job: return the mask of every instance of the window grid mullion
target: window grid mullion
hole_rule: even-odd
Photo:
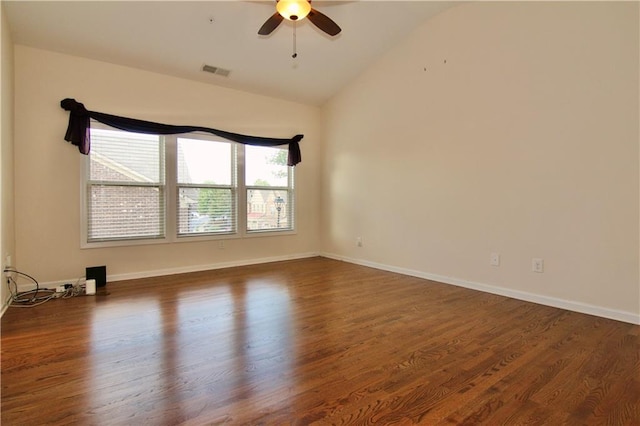
[[[165,208],[165,228],[166,236],[169,241],[174,241],[177,231],[177,215],[175,207],[178,195],[177,194],[178,189],[176,185],[176,180],[177,172],[176,168],[177,148],[177,137],[174,135],[166,135],[163,137],[165,146],[164,153],[165,151],[165,178],[167,193]]]
[[[238,189],[237,194],[238,203],[237,206],[237,213],[238,231],[241,236],[245,236],[247,232],[247,203],[245,175],[245,145],[237,145],[236,158],[236,180]]]

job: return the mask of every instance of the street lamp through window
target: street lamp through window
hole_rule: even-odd
[[[277,217],[276,228],[280,228],[280,222],[281,212],[282,208],[285,203],[284,199],[282,197],[278,196],[277,196],[275,200],[276,209],[277,213]]]

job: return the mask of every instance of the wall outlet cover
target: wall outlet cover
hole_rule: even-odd
[[[544,260],[540,258],[533,258],[532,261],[532,271],[538,273],[543,273],[544,271]]]

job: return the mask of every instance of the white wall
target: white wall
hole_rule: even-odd
[[[109,280],[210,268],[222,265],[239,264],[265,259],[281,259],[309,255],[318,252],[319,148],[319,131],[320,113],[317,108],[143,71],[21,46],[15,46],[15,170],[17,259],[19,268],[43,282],[68,280],[83,276],[87,266],[106,265]],[[301,143],[303,162],[296,167],[297,215],[297,235],[226,240],[224,249],[219,249],[216,241],[167,244],[97,249],[80,249],[80,175],[81,155],[76,148],[63,140],[69,114],[60,107],[60,100],[70,96],[85,104],[88,109],[165,123],[199,125],[237,132],[287,138],[301,132],[306,136]]]
[[[380,60],[323,108],[324,122],[322,217],[323,251],[330,256],[619,319],[640,323],[639,246],[639,212],[638,3],[509,2],[489,3],[460,4],[429,21]],[[532,273],[531,262],[534,257],[544,258],[544,274]],[[502,254],[499,268],[489,264],[490,252]],[[356,236],[362,236],[363,247],[355,247]]]
[[[14,147],[13,130],[14,126],[13,101],[14,88],[13,83],[14,67],[13,52],[13,44],[8,23],[4,10],[4,5],[0,3],[0,32],[1,36],[0,55],[0,89],[1,93],[0,116],[0,242],[0,263],[4,269],[7,255],[12,255],[12,264],[15,264],[14,200],[14,178],[13,155]],[[0,307],[4,313],[5,304],[9,297],[9,293],[3,276],[0,286]]]

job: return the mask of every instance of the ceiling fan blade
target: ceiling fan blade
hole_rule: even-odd
[[[276,13],[267,19],[258,32],[259,35],[268,35],[272,33],[279,25],[284,19],[280,14],[276,12]]]
[[[308,16],[309,20],[317,27],[324,32],[332,36],[334,36],[341,32],[341,28],[331,19],[322,13],[312,8]]]

